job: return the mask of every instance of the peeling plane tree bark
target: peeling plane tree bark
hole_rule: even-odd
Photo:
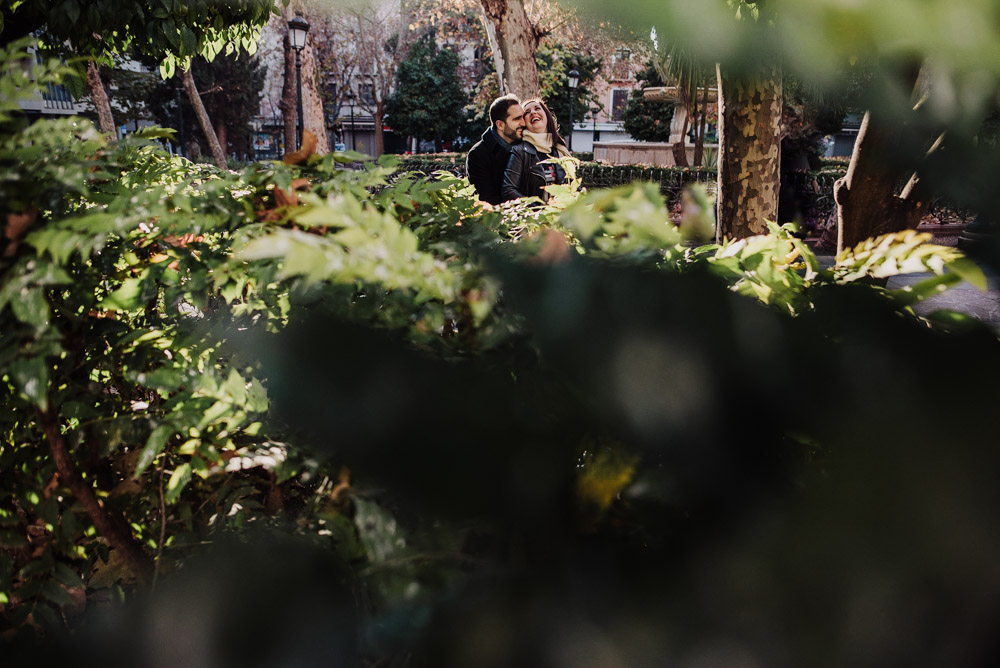
[[[526,13],[523,0],[480,0],[483,10],[484,22],[492,50],[501,90],[505,94],[512,93],[522,99],[539,95],[540,89],[539,77],[534,55],[539,43],[540,36],[536,28],[530,21]]]
[[[739,77],[729,76],[718,66],[717,71],[720,83],[719,107],[720,127],[720,150],[718,176],[717,238],[743,238],[767,232],[766,221],[776,221],[780,178],[780,129],[782,102],[781,69],[776,64],[758,68],[755,73]]]

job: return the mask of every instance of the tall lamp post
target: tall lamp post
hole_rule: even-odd
[[[352,151],[356,150],[354,122],[354,114],[355,96],[352,89],[348,87],[344,94],[344,95],[348,102],[350,109],[350,122]]]
[[[574,94],[579,82],[579,72],[575,69],[573,69],[568,72],[568,86],[570,90],[569,132],[568,142],[569,144],[568,148],[572,152],[573,142],[573,120]]]
[[[300,54],[306,43],[306,38],[309,28],[309,23],[299,14],[288,21],[289,42],[295,52],[295,60],[297,95],[297,144],[296,149],[302,145],[303,131],[303,109],[301,79],[301,63]]]

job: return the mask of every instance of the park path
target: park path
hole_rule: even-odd
[[[1000,269],[984,262],[976,261],[987,278],[987,291],[983,291],[964,281],[940,294],[923,301],[914,306],[914,311],[919,315],[926,315],[938,309],[948,309],[972,315],[1000,333]],[[931,277],[932,273],[913,273],[889,278],[887,284],[888,289],[898,289]],[[817,253],[817,258],[823,268],[832,265],[835,257],[831,254]],[[941,242],[935,238],[936,244]]]

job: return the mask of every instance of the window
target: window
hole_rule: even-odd
[[[338,99],[338,86],[335,80],[330,76],[324,84],[323,91],[324,109],[326,117],[326,122],[329,126],[335,124],[338,116],[339,109],[336,103]]]
[[[55,109],[72,110],[74,103],[73,97],[65,86],[48,83],[43,94],[44,105],[46,109]],[[37,63],[41,65],[44,61],[41,53],[36,51],[35,55]]]
[[[374,98],[374,88],[373,84],[367,83],[359,84],[359,99],[362,104],[373,105],[375,101]]]
[[[611,110],[611,120],[616,121],[621,121],[623,112],[627,102],[630,91],[627,89],[615,89],[612,91]]]

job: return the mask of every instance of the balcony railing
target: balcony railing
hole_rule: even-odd
[[[45,109],[73,110],[74,106],[74,102],[73,98],[66,87],[61,85],[56,85],[49,83],[46,90],[43,94],[44,104]]]

